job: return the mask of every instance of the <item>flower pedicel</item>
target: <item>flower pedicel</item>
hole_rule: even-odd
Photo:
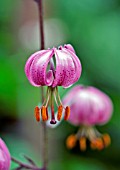
[[[81,126],[77,134],[73,134],[68,137],[66,141],[66,144],[69,149],[75,148],[77,141],[79,141],[80,150],[85,151],[87,146],[86,145],[86,140],[88,140],[92,149],[96,149],[100,150],[106,147],[110,144],[111,140],[108,134],[101,134],[95,127],[95,125],[99,125],[106,124],[109,120],[111,117],[113,109],[113,106],[111,101],[109,97],[105,94],[96,88],[90,86],[86,87],[78,85],[79,86],[74,87],[66,96],[63,100],[63,104],[65,105],[69,105],[71,110],[71,113],[69,118],[68,121],[72,124],[76,126]]]
[[[80,77],[82,68],[81,69],[81,64],[78,58],[75,53],[74,49],[73,48],[69,43],[68,45],[64,45],[64,47],[60,46],[58,49],[54,48],[46,50],[42,50],[37,52],[30,56],[30,57],[27,61],[25,67],[25,72],[27,77],[29,81],[32,85],[37,87],[44,86],[48,86],[46,95],[45,100],[40,108],[37,106],[35,109],[35,116],[37,121],[40,121],[40,117],[41,115],[43,121],[47,121],[49,116],[48,113],[48,105],[50,106],[51,110],[51,119],[50,123],[52,124],[56,124],[56,121],[54,113],[54,107],[53,98],[58,108],[58,118],[57,116],[58,121],[61,119],[62,115],[63,109],[65,110],[65,114],[64,119],[67,120],[69,116],[70,112],[70,109],[68,105],[65,109],[62,103],[59,95],[57,86],[61,86],[65,88],[67,88],[76,82],[79,78]]]

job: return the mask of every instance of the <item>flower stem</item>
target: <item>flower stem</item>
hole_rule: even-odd
[[[14,159],[16,158],[11,157],[11,160],[17,164],[19,165],[19,167],[15,169],[22,168],[20,169],[24,168],[32,170],[45,170],[45,168],[39,168],[36,166],[23,163],[21,161]]]
[[[42,51],[45,47],[44,38],[44,31],[43,16],[43,0],[34,0],[36,1],[38,5],[39,17],[39,22],[40,36],[40,41],[41,49]],[[43,122],[43,136],[44,134],[43,141],[44,139],[43,144],[44,144],[43,149],[43,164],[44,170],[47,170],[47,166],[48,162],[47,157],[47,132],[46,123]],[[41,94],[42,98],[41,99],[43,104],[44,98],[44,89],[41,85]]]

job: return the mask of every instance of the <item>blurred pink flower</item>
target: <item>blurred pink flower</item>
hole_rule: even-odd
[[[61,45],[58,49],[54,48],[46,50],[42,50],[37,52],[30,56],[30,57],[27,61],[25,67],[25,72],[27,77],[29,81],[32,85],[37,87],[42,86],[48,86],[46,98],[41,108],[36,107],[35,110],[36,118],[39,122],[40,118],[39,113],[39,110],[41,110],[42,118],[45,122],[48,118],[47,111],[48,104],[50,100],[51,106],[51,124],[55,124],[56,122],[54,115],[54,109],[52,99],[53,95],[58,108],[59,106],[59,111],[63,109],[65,107],[61,108],[62,104],[60,97],[58,93],[57,86],[62,86],[66,88],[77,82],[81,74],[82,69],[81,64],[78,58],[75,53],[73,47],[69,44],[66,45],[65,44],[63,48]],[[61,115],[59,118],[60,119]]]
[[[82,125],[81,126],[81,127],[77,134],[67,138],[67,145],[69,148],[69,142],[71,143],[72,140],[80,140],[80,144],[82,140],[81,149],[82,151],[82,145],[84,142],[84,148],[86,141],[85,143],[86,138],[91,142],[91,146],[92,148],[94,142],[96,148],[98,149],[102,149],[110,143],[110,138],[108,134],[104,135],[100,134],[94,126],[95,125],[99,125],[107,123],[111,117],[113,110],[113,105],[111,100],[107,95],[96,88],[91,86],[86,87],[79,85],[75,87],[65,96],[65,97],[63,100],[63,104],[65,105],[69,105],[70,107],[71,113],[69,118],[68,121],[72,124],[76,126]]]
[[[111,117],[113,109],[112,101],[110,99],[107,95],[96,88],[91,86],[86,87],[78,85],[73,88],[72,89],[65,97],[63,100],[63,104],[66,105],[70,105],[71,113],[70,117],[69,118],[69,122],[73,124],[74,125],[84,125],[88,126],[100,124],[104,124],[108,122]]]
[[[6,145],[2,139],[0,137],[0,170],[9,170],[10,169],[10,165],[11,159],[9,151]]]

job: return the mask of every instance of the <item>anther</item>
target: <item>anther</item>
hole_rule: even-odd
[[[40,110],[38,106],[36,106],[34,110],[34,114],[37,122],[38,121],[39,123],[40,119]]]
[[[75,147],[77,140],[76,136],[72,134],[72,135],[69,136],[66,141],[66,145],[68,149],[71,149]]]
[[[61,104],[58,108],[57,119],[59,121],[60,121],[62,116],[63,106]]]
[[[102,138],[103,138],[104,143],[105,147],[109,146],[111,142],[111,139],[109,135],[108,134],[104,134]]]
[[[90,145],[91,149],[95,150],[96,148],[96,143],[93,141],[91,141]]]
[[[80,149],[81,151],[85,151],[86,149],[86,138],[85,137],[81,137],[79,140]]]
[[[98,150],[102,150],[104,147],[103,140],[101,138],[97,138],[95,141],[96,147]]]
[[[65,109],[65,113],[64,120],[68,120],[68,119],[70,115],[70,107],[68,105]]]
[[[49,120],[48,119],[48,117],[47,108],[45,106],[42,106],[41,111],[42,120],[45,121]]]

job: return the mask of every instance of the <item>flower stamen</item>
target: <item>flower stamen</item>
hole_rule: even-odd
[[[40,119],[40,110],[38,106],[36,106],[34,110],[34,114],[37,122],[38,121],[39,123]]]
[[[111,139],[109,135],[108,134],[104,134],[102,138],[103,138],[103,140],[105,147],[108,147],[111,143]]]
[[[64,120],[68,120],[68,119],[70,115],[70,107],[68,105],[65,109],[65,111]]]
[[[95,149],[99,150],[103,150],[106,147],[110,145],[111,141],[110,136],[107,134],[102,135],[95,127],[89,126],[82,126],[79,130],[75,135],[73,134],[68,137],[66,141],[66,144],[69,149],[73,149],[74,146],[75,148],[75,139],[74,139],[76,136],[76,141],[79,141],[79,146],[81,151],[86,151],[87,147],[87,144],[89,141],[91,149],[95,150]]]
[[[86,137],[80,137],[79,141],[80,149],[81,151],[85,151],[86,149]]]
[[[63,106],[61,104],[58,108],[57,119],[59,121],[60,121],[62,116]]]
[[[69,136],[66,141],[66,145],[68,149],[73,149],[75,147],[77,140],[76,136],[72,134],[72,135]]]
[[[50,124],[56,124],[57,122],[55,119],[54,110],[54,106],[52,104],[51,109],[51,119]]]
[[[42,106],[41,111],[42,120],[45,121],[49,120],[48,119],[47,108],[44,106]]]
[[[94,140],[93,143],[95,144],[96,148],[96,149],[101,150],[104,148],[104,144],[102,138],[98,138]]]

